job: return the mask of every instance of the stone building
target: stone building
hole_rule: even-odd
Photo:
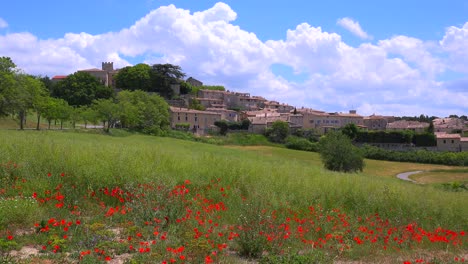
[[[436,132],[442,132],[451,133],[455,132],[460,131],[460,132],[464,130],[468,124],[464,120],[457,118],[437,118],[433,120],[434,130]]]
[[[188,83],[193,86],[198,86],[196,87],[203,86],[203,82],[200,81],[192,77],[190,77],[185,81]]]
[[[103,85],[114,88],[116,88],[115,80],[114,78],[115,76],[118,72],[118,70],[114,70],[113,66],[113,62],[102,62],[102,66],[101,69],[96,68],[81,70],[78,71],[81,72],[85,72],[99,79]]]
[[[170,107],[170,124],[173,129],[176,127],[176,124],[189,124],[190,130],[194,133],[201,134],[201,135],[205,134],[213,127],[215,122],[221,120],[221,114],[213,112],[195,110],[191,109],[174,107]]]
[[[369,116],[363,118],[363,125],[369,130],[386,130],[387,124],[395,121],[395,117],[391,116],[387,116],[375,115],[376,114]]]
[[[429,123],[422,122],[416,121],[399,120],[391,123],[388,123],[386,129],[390,131],[401,131],[408,130],[413,131],[417,133],[422,133],[426,131],[429,126]]]
[[[302,108],[301,109],[297,109],[297,113],[303,115],[302,126],[305,129],[314,129],[317,133],[321,134],[325,134],[329,131],[336,130],[347,125],[351,123],[356,125],[358,127],[364,128],[363,117],[357,114],[355,110],[350,110],[349,113],[341,113],[337,112],[333,113],[327,113],[323,111],[316,110],[312,109]]]
[[[468,137],[463,137],[462,138],[460,134],[450,134],[443,132],[437,132],[435,133],[437,140],[437,150],[440,151],[448,151],[455,152],[468,151]]]

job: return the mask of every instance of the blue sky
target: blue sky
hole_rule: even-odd
[[[430,115],[468,114],[468,1],[459,0],[433,1],[412,0],[372,1],[346,1],[342,0],[318,1],[293,0],[285,1],[179,1],[153,0],[131,1],[124,0],[40,1],[15,0],[3,2],[0,11],[0,56],[10,56],[25,72],[44,75],[69,74],[81,68],[99,67],[101,61],[114,61],[116,68],[141,62],[154,63],[166,62],[181,65],[186,73],[209,84],[222,84],[232,90],[245,91],[298,106],[310,107],[328,111],[346,111],[353,106],[362,114],[418,115],[422,113]]]

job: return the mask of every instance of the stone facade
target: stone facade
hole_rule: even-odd
[[[118,72],[118,70],[114,70],[113,66],[113,62],[102,62],[102,66],[101,69],[93,68],[91,69],[79,70],[79,72],[85,72],[95,77],[100,80],[102,84],[109,87],[116,88],[115,80],[115,76]]]
[[[201,135],[205,134],[213,127],[215,122],[221,120],[221,114],[207,111],[203,111],[195,110],[184,108],[170,107],[170,123],[172,128],[175,128],[176,124],[186,123],[190,125],[190,130],[194,133],[201,134]]]
[[[350,123],[354,124],[359,127],[364,127],[363,117],[357,114],[355,110],[350,110],[349,113],[328,113],[321,111],[310,109],[297,109],[297,112],[303,116],[303,120],[302,127],[305,129],[314,129],[317,133],[321,134],[325,134],[329,131],[336,130]]]
[[[390,123],[388,123],[386,129],[390,131],[401,131],[408,130],[413,131],[417,133],[422,133],[426,131],[429,126],[429,123],[421,122],[417,121],[413,121],[399,120],[401,121],[397,121]]]
[[[363,118],[363,125],[369,130],[386,130],[387,124],[395,121],[395,118],[392,116],[371,115]]]

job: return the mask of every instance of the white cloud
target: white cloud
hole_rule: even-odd
[[[366,43],[353,47],[345,43],[339,35],[305,23],[287,31],[285,39],[260,41],[253,32],[248,32],[233,23],[238,15],[225,3],[218,3],[211,8],[195,13],[169,5],[153,10],[130,26],[119,31],[96,35],[69,33],[58,39],[39,39],[34,34],[25,32],[0,35],[0,54],[11,57],[16,64],[28,73],[53,75],[72,73],[79,69],[99,67],[102,61],[113,61],[116,68],[130,65],[125,58],[142,57],[142,62],[153,64],[166,62],[180,65],[187,74],[201,80],[205,83],[225,85],[228,89],[247,92],[299,106],[305,106],[328,111],[345,111],[355,107],[362,114],[418,115],[422,113],[430,115],[467,114],[468,106],[468,90],[455,83],[438,82],[436,77],[447,69],[468,70],[463,62],[468,61],[467,46],[468,23],[461,28],[453,27],[447,29],[445,37],[437,44],[406,36],[395,36],[389,39],[379,40],[376,44]],[[271,65],[277,63],[292,67],[297,74],[303,74],[309,78],[300,84],[276,75],[271,71]]]
[[[372,37],[363,30],[360,25],[359,22],[355,21],[350,18],[346,17],[345,17],[337,20],[337,24],[349,31],[353,34],[357,36],[362,39],[372,39]]]
[[[468,73],[468,63],[467,65],[468,57],[468,21],[462,27],[458,27],[452,26],[446,29],[445,35],[440,42],[441,47],[450,54],[450,59],[449,64],[451,69]]]
[[[0,29],[3,28],[7,28],[8,27],[8,23],[2,18],[0,16]]]

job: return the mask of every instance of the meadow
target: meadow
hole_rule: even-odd
[[[467,258],[468,192],[452,192],[429,184],[423,185],[404,182],[393,177],[399,172],[417,170],[437,172],[467,169],[444,166],[367,160],[364,172],[357,174],[334,173],[323,169],[318,154],[268,146],[220,146],[168,138],[125,134],[121,137],[95,134],[54,131],[28,131],[0,130],[0,260],[69,263],[203,263],[243,263],[250,261],[265,263],[328,263],[354,261],[392,263],[458,263]],[[35,254],[17,253],[26,247]]]

